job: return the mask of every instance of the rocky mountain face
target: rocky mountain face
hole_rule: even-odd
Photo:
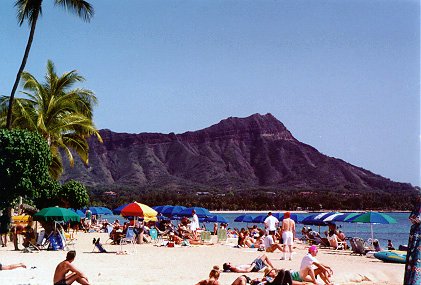
[[[210,127],[197,131],[178,134],[142,133],[138,134],[116,133],[109,130],[101,130],[102,144],[95,139],[90,140],[89,166],[85,166],[79,160],[72,169],[67,164],[62,180],[75,179],[92,186],[117,185],[131,185],[140,189],[144,187],[171,185],[178,188],[202,189],[208,187],[216,189],[249,189],[261,187],[276,189],[319,189],[336,190],[340,189],[359,190],[397,190],[414,189],[410,184],[394,182],[379,175],[337,159],[322,154],[314,148],[295,139],[283,124],[270,114],[263,115],[255,114],[246,118],[228,118]]]

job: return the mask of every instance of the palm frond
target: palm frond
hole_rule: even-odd
[[[94,10],[91,4],[90,5],[87,1],[79,0],[55,0],[55,5],[61,6],[64,8],[68,11],[75,13],[81,18],[88,23],[94,14]]]

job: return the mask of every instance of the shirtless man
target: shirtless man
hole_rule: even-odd
[[[286,251],[288,245],[289,251],[289,260],[292,260],[292,249],[294,238],[296,234],[295,223],[290,217],[290,212],[285,212],[283,221],[282,222],[282,229],[283,249],[283,255],[282,259],[286,259]]]
[[[75,281],[79,283],[79,284],[88,285],[90,284],[86,276],[82,272],[77,269],[71,264],[74,260],[77,253],[73,250],[67,253],[66,259],[58,264],[55,270],[53,281],[55,285],[64,285],[71,284]],[[71,274],[65,275],[70,272]]]

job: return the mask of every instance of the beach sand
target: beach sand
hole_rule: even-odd
[[[121,255],[114,253],[92,253],[92,239],[100,237],[103,242],[107,240],[107,234],[101,233],[78,233],[75,248],[77,255],[73,264],[87,275],[91,284],[120,284],[124,285],[149,284],[196,284],[200,279],[205,279],[214,265],[218,265],[222,268],[223,263],[229,261],[235,264],[248,264],[262,253],[254,249],[234,248],[232,244],[216,244],[212,245],[170,248],[166,247],[159,247],[153,244],[144,244],[136,245],[136,253]],[[402,284],[404,269],[404,264],[392,264],[360,256],[350,255],[350,251],[337,251],[325,249],[321,249],[317,257],[320,262],[330,265],[334,272],[333,280],[335,284],[359,284],[363,285],[374,284]],[[0,263],[5,264],[24,262],[28,267],[27,269],[20,268],[15,270],[0,272],[1,284],[52,284],[52,278],[56,265],[65,258],[66,251],[46,251],[27,253],[13,250],[13,246],[10,242],[7,247],[0,248]],[[276,267],[295,270],[299,269],[301,259],[306,252],[306,245],[298,245],[292,261],[286,260],[280,260],[281,253],[266,253]],[[237,276],[242,275],[238,273],[221,273],[220,284],[231,284]],[[105,248],[109,251],[119,251],[121,246],[104,244]],[[262,277],[263,273],[248,273],[251,278]],[[134,248],[127,244],[123,249],[130,252]]]

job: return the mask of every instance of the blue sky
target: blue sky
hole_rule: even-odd
[[[204,128],[230,116],[245,117],[255,113],[271,113],[283,123],[297,139],[313,146],[326,155],[336,157],[396,181],[420,184],[420,3],[414,0],[285,1],[277,0],[226,0],[190,1],[90,0],[95,9],[95,16],[89,24],[57,7],[52,7],[53,0],[44,0],[43,15],[38,24],[26,70],[39,77],[43,76],[47,59],[53,60],[59,73],[76,69],[87,79],[83,86],[94,91],[100,102],[95,111],[95,121],[98,128],[107,128],[117,132],[139,133],[143,132],[180,133]],[[0,1],[0,94],[9,95],[25,46],[29,32],[28,25],[18,26],[12,1]]]

